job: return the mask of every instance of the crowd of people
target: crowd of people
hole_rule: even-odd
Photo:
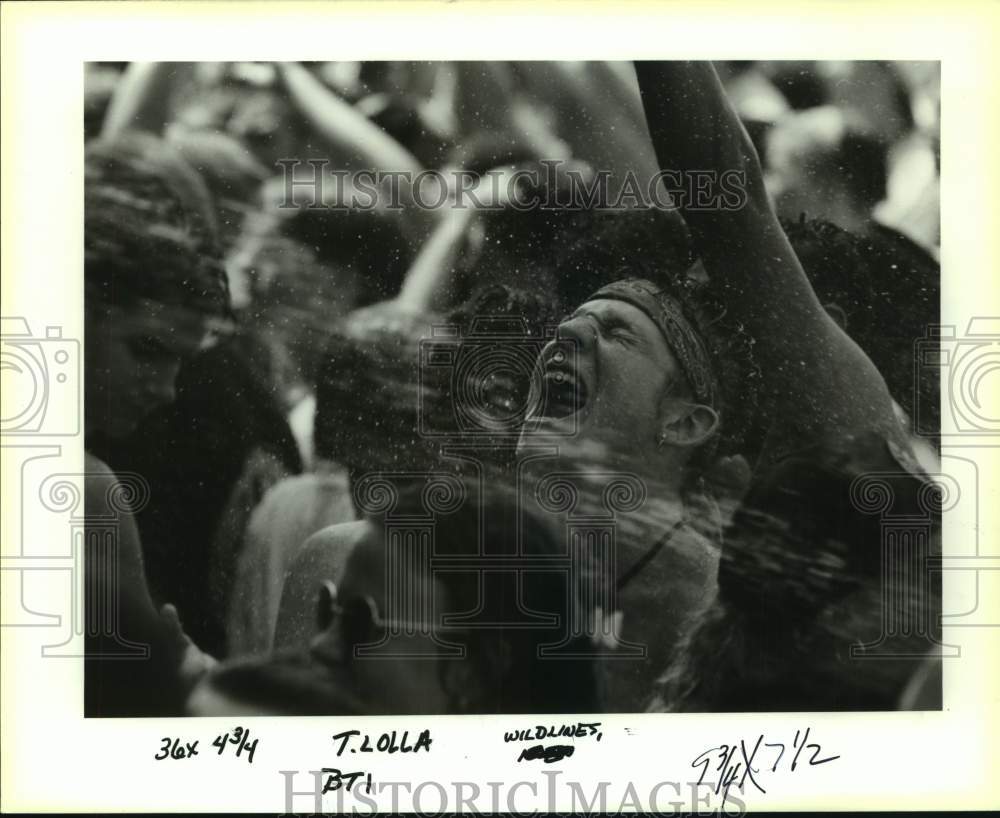
[[[109,496],[124,473],[148,485],[148,502],[121,517],[113,559],[88,558],[87,715],[330,714],[905,709],[940,707],[940,583],[926,569],[940,548],[940,509],[933,498],[938,441],[916,431],[938,416],[938,383],[914,377],[913,346],[938,319],[938,65],[924,63],[329,63],[88,64],[85,112],[85,409],[88,515],[111,512]],[[568,194],[595,180],[620,193],[654,178],[675,183],[667,208],[633,195],[581,204]],[[926,522],[901,551],[887,540],[870,482],[875,478],[897,514]],[[316,183],[316,168],[349,186],[365,172],[394,180],[346,202]],[[428,207],[415,180],[422,174],[445,185],[437,206]],[[713,198],[712,179],[730,182]]]

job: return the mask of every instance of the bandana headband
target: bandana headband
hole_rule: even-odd
[[[618,281],[602,287],[586,300],[606,299],[622,301],[638,308],[652,320],[666,340],[692,387],[699,402],[715,408],[718,392],[716,382],[707,352],[699,334],[684,314],[677,300],[666,291],[647,280],[634,278]]]

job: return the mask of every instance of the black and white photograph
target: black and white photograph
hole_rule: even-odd
[[[940,553],[939,390],[930,329],[939,322],[939,64],[931,62],[376,62],[87,64],[85,78],[85,408],[88,519],[118,490],[130,508],[113,556],[96,535],[88,553],[87,716],[424,714],[898,710],[941,708],[940,580],[927,561]]]
[[[996,231],[1000,177],[1000,14],[985,0],[933,4],[556,0],[530,4],[493,0],[0,2],[0,487],[0,810],[5,814],[622,814],[742,816],[756,811],[995,810],[1000,616],[1000,240]]]

